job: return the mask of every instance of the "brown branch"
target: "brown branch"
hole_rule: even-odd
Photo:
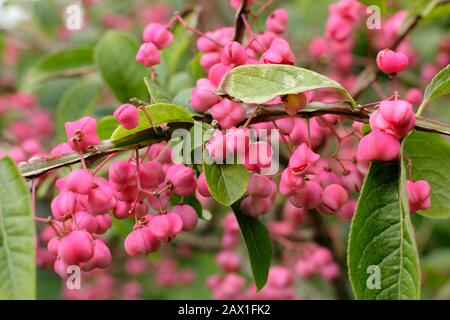
[[[249,15],[248,14],[248,0],[243,0],[239,9],[237,10],[235,20],[235,31],[234,35],[233,40],[242,43],[245,32],[245,20],[244,22],[245,16]]]
[[[171,134],[174,130],[184,128],[189,130],[193,123],[175,122],[166,125],[164,129],[155,131],[154,128],[149,128],[137,133],[117,141],[106,140],[101,142],[98,146],[90,148],[84,153],[82,157],[88,164],[96,161],[111,153],[142,148],[161,141],[166,141],[171,139]],[[19,168],[24,178],[31,179],[44,174],[49,171],[80,162],[80,155],[75,152],[71,152],[54,157],[40,158],[33,158],[26,162],[19,163]],[[370,112],[358,108],[353,110],[349,104],[341,103],[311,103],[304,109],[297,113],[297,117],[307,118],[327,114],[336,114],[346,118],[361,122],[368,122]],[[442,123],[429,119],[418,117],[416,121],[416,130],[441,134],[450,135],[450,125]],[[256,123],[275,120],[289,116],[285,112],[282,106],[278,105],[265,108],[261,107],[261,111],[252,119],[251,123]],[[208,114],[199,117],[195,117],[195,120],[207,123],[211,123],[213,118]],[[249,113],[254,113],[250,109]]]

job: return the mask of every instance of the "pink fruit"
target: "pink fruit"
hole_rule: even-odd
[[[58,256],[68,265],[77,265],[81,263],[81,262],[85,262],[92,258],[94,252],[93,245],[93,238],[88,232],[84,231],[74,231],[61,239],[58,250]]]
[[[133,231],[126,237],[124,245],[126,252],[131,256],[147,255],[148,253],[157,251],[160,247],[160,242],[153,234],[149,228],[144,226]]]
[[[139,113],[137,109],[134,105],[130,104],[123,104],[117,109],[115,111],[113,115],[123,127],[127,129],[131,129],[135,128],[138,124],[139,118]]]

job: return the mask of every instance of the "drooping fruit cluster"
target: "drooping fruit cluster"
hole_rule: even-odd
[[[124,244],[126,252],[132,256],[144,255],[158,250],[162,243],[172,240],[182,231],[192,231],[197,225],[197,213],[193,207],[182,203],[171,206],[170,200],[174,194],[180,197],[190,196],[196,189],[196,179],[192,169],[183,165],[172,163],[171,148],[163,144],[153,144],[142,156],[137,153],[127,161],[113,161],[108,170],[108,179],[94,176],[98,169],[90,171],[86,167],[74,170],[68,175],[55,181],[60,193],[53,199],[51,207],[54,220],[52,225],[57,233],[48,241],[48,250],[56,257],[55,270],[63,277],[68,265],[79,265],[85,272],[97,268],[107,268],[111,262],[111,253],[99,236],[107,231],[112,226],[112,217],[119,219],[135,219],[134,229],[127,237]],[[83,152],[99,143],[99,139],[96,132],[96,121],[90,117],[84,117],[77,121],[66,123],[66,131],[68,138],[68,144],[59,146],[53,150],[53,154],[62,153],[71,148],[82,156]],[[134,106],[123,105],[116,113],[118,120],[124,124],[134,121],[137,110]],[[132,107],[129,113],[126,109]]]

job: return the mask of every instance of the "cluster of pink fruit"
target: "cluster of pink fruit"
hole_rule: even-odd
[[[0,117],[8,121],[2,125],[7,126],[6,131],[10,136],[6,137],[4,144],[0,145],[0,158],[4,156],[10,156],[14,161],[18,163],[34,157],[44,156],[45,152],[45,147],[42,142],[51,135],[53,128],[52,120],[50,114],[44,109],[38,106],[36,99],[28,93],[20,92],[4,95],[0,95]],[[14,143],[6,143],[7,140]]]
[[[194,208],[185,204],[175,205],[167,212],[172,193],[182,197],[192,194],[196,189],[196,180],[192,169],[183,165],[171,163],[171,148],[162,144],[153,144],[141,157],[138,152],[127,161],[114,161],[109,167],[109,180],[95,176],[98,168],[91,171],[85,167],[72,171],[68,176],[56,179],[56,186],[60,192],[52,201],[51,208],[54,219],[52,225],[56,234],[48,243],[48,251],[58,257],[55,263],[55,269],[61,276],[65,276],[67,265],[79,265],[85,272],[97,268],[107,268],[111,262],[110,250],[98,236],[106,232],[112,225],[112,215],[118,219],[132,218],[136,220],[134,229],[125,240],[125,249],[130,256],[147,254],[158,250],[162,242],[171,241],[179,232],[193,230],[197,223],[197,214]],[[89,147],[97,145],[99,141],[96,131],[96,121],[90,117],[84,117],[77,121],[65,123],[68,144],[59,145],[52,154],[65,152],[69,148],[82,153]],[[120,122],[124,125],[123,108],[119,108],[115,114]]]

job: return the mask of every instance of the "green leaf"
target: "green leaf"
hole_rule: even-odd
[[[58,9],[58,5],[56,0],[47,0],[45,1],[35,1],[31,2],[32,17],[35,23],[40,30],[48,34],[54,35],[58,27],[62,24],[60,16],[60,13]]]
[[[136,38],[130,34],[125,32],[112,31],[108,31],[100,40],[95,49],[94,58],[96,63],[105,82],[120,102],[126,103],[132,98],[138,98],[142,100],[147,99],[147,92],[146,87],[143,81],[144,76],[148,73],[148,69],[144,66],[136,61],[135,57],[139,48],[139,44]]]
[[[420,275],[417,249],[411,225],[406,193],[404,171],[399,161],[391,162],[373,162],[366,177],[358,202],[356,213],[352,221],[348,249],[348,264],[350,279],[356,299],[379,299],[383,300],[398,299],[420,299],[420,287],[419,283]],[[380,285],[377,289],[372,273],[371,268],[379,268],[380,274]]]
[[[56,111],[57,132],[60,140],[64,140],[66,139],[64,123],[68,121],[74,121],[86,115],[90,114],[95,107],[99,99],[101,91],[101,86],[99,83],[92,80],[81,80],[66,91],[58,104]]]
[[[374,5],[378,6],[380,9],[382,14],[384,14],[386,11],[386,0],[360,0],[358,1],[369,6]]]
[[[36,276],[35,245],[36,239],[34,223],[31,210],[31,202],[27,188],[23,179],[13,161],[10,158],[6,157],[0,160],[0,275],[0,299],[35,299],[36,293]]]
[[[172,98],[165,91],[156,81],[152,81],[147,77],[145,77],[144,80],[145,83],[148,91],[153,102],[154,103],[170,103],[172,102]]]
[[[259,221],[259,219],[248,216],[242,213],[240,209],[240,200],[232,205],[232,208],[236,217],[246,245],[249,256],[252,271],[255,283],[258,290],[262,289],[267,282],[268,274],[270,267],[272,255],[272,246],[269,234],[264,224]]]
[[[194,120],[189,112],[183,108],[172,104],[161,103],[144,107],[146,111],[150,117],[153,125],[157,126],[161,124],[175,122],[186,122],[190,123],[194,122]],[[127,136],[135,134],[145,129],[152,128],[143,110],[139,110],[139,121],[137,127],[133,129],[129,130],[121,126],[117,127],[110,138],[113,142],[117,140],[121,139]]]
[[[203,163],[203,169],[208,187],[214,199],[222,205],[228,206],[240,199],[246,192],[249,180],[249,173],[242,164],[214,164],[207,151],[203,153],[204,160]]]
[[[192,58],[189,62],[187,66],[187,70],[192,79],[195,81],[205,76],[205,72],[201,66],[200,62],[202,54],[200,52]]]
[[[97,123],[97,135],[98,133],[100,139],[103,140],[109,139],[114,131],[119,125],[119,123],[115,117],[111,115],[101,118]]]
[[[435,76],[427,87],[425,91],[424,98],[419,109],[418,114],[420,115],[423,110],[428,103],[437,98],[450,93],[450,65],[448,65],[443,69]]]
[[[450,144],[442,137],[436,134],[415,131],[406,138],[404,149],[405,154],[412,160],[412,175],[415,180],[425,180],[429,182],[431,189],[431,209],[424,211],[418,211],[419,214],[432,218],[450,218],[450,185],[448,182],[450,179]]]
[[[66,49],[48,54],[42,58],[32,67],[30,69],[27,74],[27,80],[34,82],[38,82],[54,78],[63,77],[68,77],[83,73],[84,72],[93,68],[94,64],[93,59],[93,49],[89,47],[76,47],[74,48]]]
[[[343,93],[354,106],[356,105],[355,101],[342,85],[331,79],[310,70],[288,65],[263,64],[261,65],[246,65],[235,68],[228,72],[223,78],[221,83],[215,93],[221,95],[227,95],[244,103],[257,104],[263,104],[268,102],[276,97],[290,94],[294,94],[317,89],[326,88],[333,88],[338,90]]]

